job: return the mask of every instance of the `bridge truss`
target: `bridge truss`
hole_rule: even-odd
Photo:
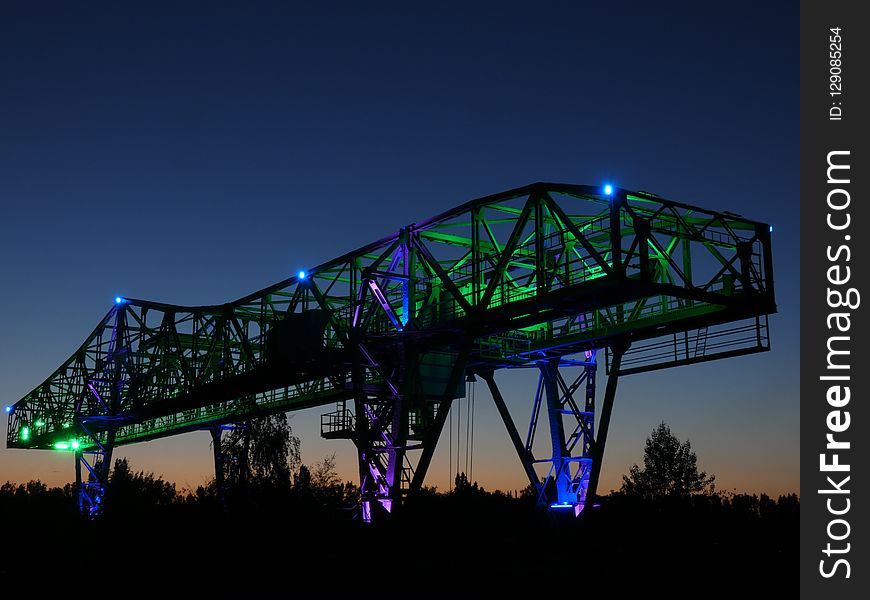
[[[81,510],[98,514],[114,447],[207,428],[219,442],[221,429],[254,417],[324,405],[336,406],[321,419],[323,437],[351,439],[358,450],[362,512],[366,521],[391,511],[422,485],[453,400],[464,395],[464,380],[479,376],[488,387],[531,484],[538,490],[540,503],[579,512],[595,497],[618,376],[769,350],[767,315],[775,312],[769,225],[616,187],[539,183],[472,201],[233,302],[210,306],[184,306],[120,297],[79,349],[41,384],[10,408],[7,447],[62,450],[74,453]],[[526,438],[521,437],[494,377],[500,369],[532,367],[540,376]],[[532,447],[542,411],[550,433],[551,455],[536,459]],[[607,381],[597,425],[595,387],[599,350],[604,350]],[[542,464],[549,469],[545,478],[535,469]]]

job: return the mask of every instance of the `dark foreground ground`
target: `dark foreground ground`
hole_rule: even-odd
[[[81,521],[69,507],[68,498],[6,498],[0,505],[3,521],[0,569],[6,598],[43,597],[58,591],[69,597],[102,598],[131,597],[346,598],[418,597],[469,598],[557,597],[672,598],[788,598],[797,596],[798,506],[795,501],[768,502],[707,500],[650,504],[617,496],[603,499],[600,506],[579,519],[551,519],[526,502],[505,497],[429,495],[380,525],[362,525],[351,512],[307,502],[260,502],[227,513],[203,502],[117,511],[96,522]]]

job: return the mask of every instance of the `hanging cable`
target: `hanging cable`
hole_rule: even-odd
[[[470,484],[469,467],[469,450],[471,414],[470,411],[471,394],[473,393],[473,383],[469,382],[467,385],[466,401],[469,408],[466,420],[465,437],[465,460],[464,465],[465,469],[464,472],[469,478],[469,482]]]
[[[448,410],[449,418],[449,453],[448,476],[448,489],[452,491],[453,489],[453,478],[452,474],[453,466],[453,419],[452,402],[451,406]]]
[[[473,381],[470,385],[471,389],[470,419],[471,421],[471,435],[469,448],[470,452],[469,481],[473,481],[473,465],[474,443],[474,422],[475,400],[475,385]]]
[[[455,472],[454,475],[458,475],[460,471],[460,467],[461,443],[461,415],[462,417],[461,403],[462,399],[460,397],[457,402],[457,430],[456,434],[457,440],[457,450],[456,455],[457,459]]]

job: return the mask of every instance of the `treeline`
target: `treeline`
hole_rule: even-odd
[[[341,480],[335,469],[334,454],[311,467],[302,464],[286,478],[280,479],[252,476],[241,482],[232,482],[219,489],[213,477],[208,483],[191,490],[177,488],[176,484],[150,472],[134,469],[126,458],[116,460],[112,468],[104,500],[104,515],[108,518],[121,518],[126,514],[142,514],[182,508],[197,510],[225,512],[258,510],[301,503],[330,510],[348,510],[359,504],[359,489],[356,484]],[[38,515],[40,520],[76,516],[78,512],[75,485],[69,482],[62,487],[49,487],[38,479],[24,483],[6,482],[0,486],[0,511],[6,514],[27,515]]]
[[[345,513],[353,519],[359,506],[359,488],[355,483],[341,480],[336,471],[334,455],[310,467],[302,465],[286,479],[278,480],[254,477],[242,484],[236,483],[219,490],[214,479],[192,490],[178,489],[176,485],[151,472],[134,470],[126,458],[115,461],[105,499],[105,514],[110,518],[121,518],[126,514],[150,513],[179,508],[223,513],[295,509]],[[718,514],[762,521],[797,522],[801,502],[796,494],[781,495],[775,499],[767,495],[717,491],[685,496],[646,497],[623,489],[599,498],[597,507],[603,512],[612,512],[659,515],[672,513]],[[5,482],[0,487],[0,510],[5,514],[38,516],[40,521],[78,517],[74,483],[68,483],[61,487],[50,487],[37,479],[24,483]],[[519,492],[489,491],[460,473],[456,477],[453,489],[445,492],[426,486],[409,503],[410,507],[438,504],[441,509],[451,508],[490,510],[513,505],[521,512],[533,512],[537,502],[537,492],[529,486]]]
[[[553,577],[552,564],[564,565],[565,573],[585,574],[588,590],[631,574],[630,580],[654,589],[648,597],[695,597],[715,582],[717,591],[751,580],[752,597],[767,588],[788,597],[797,575],[799,497],[791,493],[775,499],[762,495],[720,492],[649,499],[619,491],[606,496],[583,518],[536,509],[536,492],[509,493],[489,491],[460,474],[452,491],[425,488],[390,519],[374,527],[360,523],[357,485],[340,480],[328,459],[310,468],[300,466],[285,480],[254,479],[228,490],[223,501],[213,481],[194,490],[181,490],[161,477],[134,468],[123,458],[115,464],[102,518],[90,522],[78,515],[73,485],[51,488],[38,481],[0,486],[0,508],[5,524],[0,573],[7,580],[32,581],[48,570],[56,582],[77,577],[81,566],[73,556],[99,557],[102,580],[125,586],[129,572],[159,572],[166,580],[215,581],[244,597],[274,597],[276,574],[285,574],[295,591],[344,593],[371,576],[372,564],[390,565],[398,591],[424,586],[436,597],[472,597],[474,588],[502,589],[520,572],[526,581],[546,581]],[[444,565],[462,565],[470,572],[461,591],[451,589],[452,580],[435,576],[429,569]],[[408,597],[400,591],[391,597]]]
[[[516,597],[515,582],[555,582],[565,577],[591,591],[597,588],[628,594],[632,584],[642,586],[648,598],[697,598],[735,591],[742,597],[790,597],[797,593],[800,501],[796,493],[774,497],[715,490],[713,476],[702,472],[688,442],[680,442],[663,423],[648,438],[643,463],[630,469],[619,491],[603,496],[577,519],[572,511],[539,510],[538,491],[530,486],[519,492],[490,491],[458,473],[451,491],[425,487],[375,527],[361,523],[358,486],[338,477],[333,456],[308,467],[299,461],[298,443],[279,418],[250,428],[234,430],[221,441],[228,463],[222,484],[214,480],[193,490],[180,489],[160,476],[134,468],[126,459],[117,460],[112,469],[102,517],[91,522],[79,516],[73,485],[51,488],[38,481],[0,486],[0,513],[4,521],[4,544],[0,544],[0,574],[6,582],[44,583],[49,572],[53,581],[71,581],[82,574],[82,556],[99,565],[99,580],[128,586],[130,574],[157,573],[175,586],[187,581],[197,586],[220,584],[221,595],[241,597],[286,597],[300,591],[318,592],[301,597],[334,597],[353,590],[355,597],[409,597],[408,590],[425,597],[490,597],[499,589],[504,597]],[[542,486],[546,504],[554,498],[554,481]]]

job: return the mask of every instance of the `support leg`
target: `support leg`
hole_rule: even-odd
[[[75,464],[75,473],[76,479],[75,488],[75,492],[77,499],[78,509],[80,514],[84,514],[84,503],[83,492],[82,469],[81,469],[83,457],[81,452],[77,450],[74,454]]]
[[[222,426],[217,425],[209,428],[212,439],[212,444],[214,460],[215,476],[215,490],[219,504],[224,511],[227,508],[226,487],[225,458],[222,447]]]
[[[584,362],[572,361],[569,368],[580,367],[584,370],[569,383],[562,376],[560,359],[552,359],[538,363],[539,379],[525,444],[521,440],[502,395],[494,380],[493,371],[480,373],[487,385],[532,487],[536,491],[538,504],[556,509],[573,509],[575,516],[584,509],[592,459],[590,450],[593,434],[596,361],[594,351],[587,351]],[[533,454],[534,442],[538,428],[540,411],[546,405],[550,439],[550,458],[537,460]],[[539,463],[550,465],[547,476],[541,479],[534,466]],[[573,396],[585,384],[585,402],[579,405]],[[566,429],[565,418],[573,425],[570,431]]]
[[[549,499],[559,505],[572,506],[577,503],[577,495],[570,470],[570,455],[567,450],[564,426],[562,417],[563,411],[562,400],[557,383],[559,359],[554,359],[540,364],[547,404],[552,452],[552,466],[551,470],[555,492],[554,497]]]
[[[423,441],[423,449],[409,487],[409,492],[413,493],[420,490],[432,459],[439,438],[443,429],[452,404],[453,398],[446,398],[438,404],[434,418],[428,429]]]
[[[433,421],[423,439],[423,447],[421,455],[418,461],[410,487],[410,491],[416,491],[421,488],[430,464],[454,398],[454,392],[464,378],[468,358],[471,348],[472,339],[468,338],[463,343],[454,363],[447,381]]]
[[[76,485],[79,510],[82,515],[92,519],[102,514],[104,497],[108,486],[112,453],[111,446],[106,445],[90,453],[93,457],[90,462],[81,451],[75,452]],[[87,480],[83,480],[82,465],[87,471]]]
[[[365,399],[358,396],[355,400],[355,419],[354,440],[357,448],[359,472],[361,503],[363,521],[368,523],[373,520],[373,505],[377,502],[376,478],[371,472],[369,462],[369,453],[372,446],[369,432],[368,421],[365,416]]]
[[[622,357],[628,346],[627,342],[612,345],[613,360],[611,364],[605,391],[598,431],[593,444],[593,457],[592,468],[587,491],[587,502],[594,503],[597,497],[597,491],[608,431],[618,380]]]
[[[536,489],[541,485],[533,466],[533,458],[524,446],[501,393],[494,379],[494,373],[490,371],[481,373],[481,376],[487,384],[496,406],[503,421],[526,474],[532,487]]]
[[[421,488],[453,399],[464,375],[471,342],[467,339],[460,350],[453,357],[449,375],[439,382],[435,393],[427,396],[422,392],[420,370],[423,358],[410,351],[398,360],[403,362],[391,370],[388,365],[378,364],[363,347],[361,354],[366,362],[356,366],[354,375],[355,425],[352,437],[357,447],[360,471],[360,483],[363,519],[369,522],[398,509],[406,495],[413,493]],[[372,369],[385,378],[385,390],[374,395],[362,388],[364,369]],[[408,457],[409,450],[422,450],[414,469]],[[410,430],[412,410],[415,416],[413,437]],[[408,445],[411,437],[421,442],[416,445]]]
[[[377,399],[360,399],[356,402],[357,418],[357,426],[355,437],[359,457],[361,494],[363,518],[367,523],[391,512],[401,501],[403,492],[402,485],[406,448],[405,443],[401,438],[401,428],[407,428],[408,413],[401,399],[393,398],[389,400]]]

